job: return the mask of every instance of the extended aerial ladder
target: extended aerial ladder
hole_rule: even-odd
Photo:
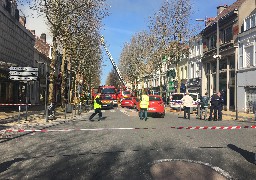
[[[108,50],[108,49],[105,44],[104,38],[105,37],[101,36],[101,43],[105,50],[113,66],[113,67],[117,74],[119,78],[119,79],[124,86],[125,86],[127,85],[125,81],[121,75],[121,73],[119,69],[115,63],[112,57],[112,56]]]

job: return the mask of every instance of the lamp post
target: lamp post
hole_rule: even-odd
[[[47,73],[48,75],[47,70],[47,63],[43,62],[35,61],[39,64],[44,64],[45,66],[45,119],[47,123],[48,121],[48,116],[47,101],[48,87],[48,80],[47,82],[48,78]]]

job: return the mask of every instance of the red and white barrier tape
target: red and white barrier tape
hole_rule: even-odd
[[[25,106],[26,104],[0,104],[0,106]],[[32,104],[28,104],[27,105],[31,105]]]
[[[155,130],[158,128],[96,128],[94,129],[40,129],[11,129],[1,130],[1,132],[62,132],[79,131],[94,131],[113,130]],[[218,127],[216,126],[210,127],[206,127],[208,126],[202,127],[197,126],[195,127],[168,127],[172,129],[176,129],[181,130],[181,129],[192,130],[207,130],[205,129],[214,130],[230,130],[247,129],[256,129],[256,126],[228,126],[226,127],[222,126]]]

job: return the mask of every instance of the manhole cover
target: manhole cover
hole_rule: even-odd
[[[158,180],[162,180],[166,179],[177,180],[185,179],[194,180],[224,180],[231,179],[231,177],[228,173],[217,167],[214,167],[209,164],[195,161],[187,160],[173,160],[167,159],[169,160],[159,160],[154,162],[150,167],[150,174],[153,179]]]

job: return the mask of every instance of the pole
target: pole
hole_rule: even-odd
[[[48,83],[47,68],[47,63],[45,63],[45,118],[47,123],[48,121],[48,113],[47,102],[48,96],[47,98],[48,92]]]
[[[27,122],[28,110],[28,81],[26,81],[26,120]]]
[[[219,40],[219,20],[217,20],[217,42],[216,44],[217,48],[216,46],[217,50],[217,56],[216,61],[217,59],[216,70],[216,92],[219,92],[219,61],[220,57],[219,52],[219,45],[220,47]]]
[[[236,53],[235,60],[235,106],[236,116],[236,120],[238,120],[238,101],[237,103],[238,99],[238,85],[237,81],[238,77],[237,79],[238,69],[238,63],[237,56],[238,58],[237,54],[237,50],[239,47],[240,46],[236,47],[236,51],[235,55]]]

